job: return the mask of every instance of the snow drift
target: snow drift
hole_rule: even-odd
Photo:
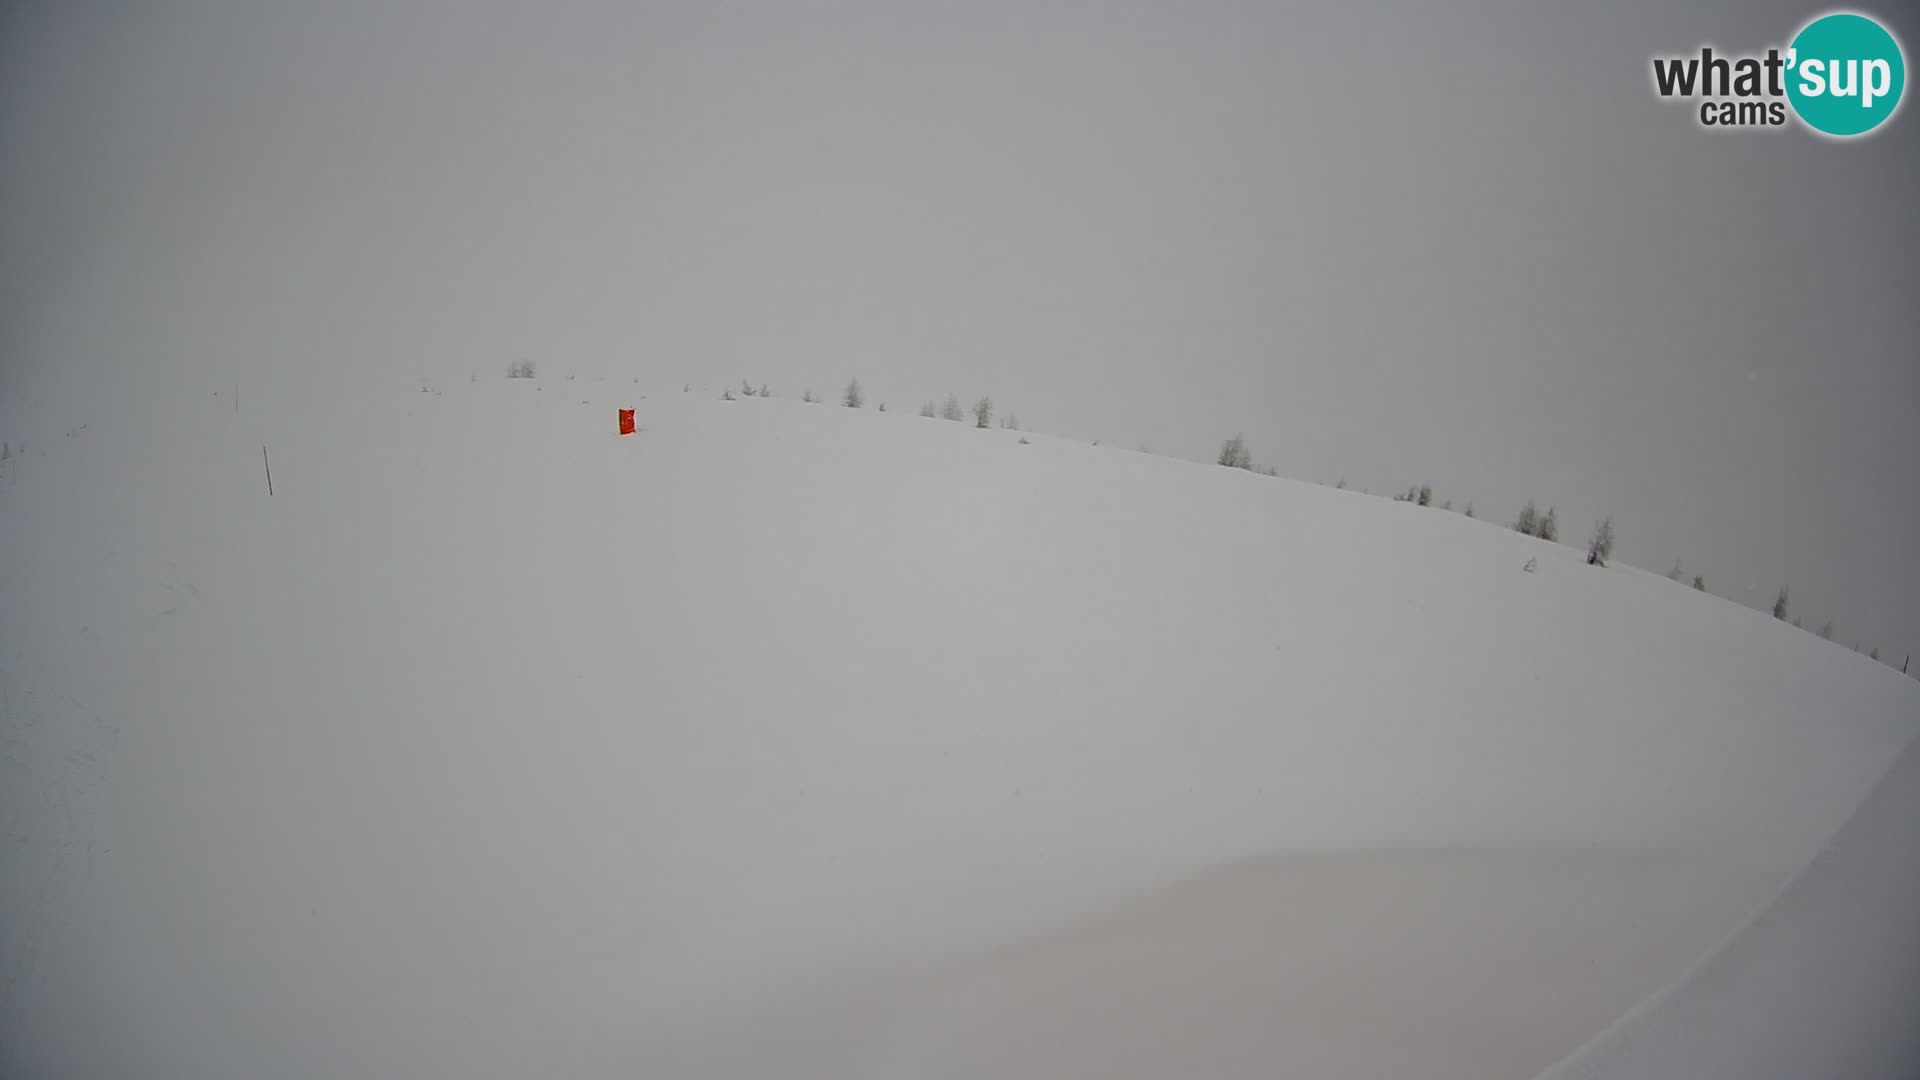
[[[1741,607],[1457,515],[1247,473],[904,415],[547,378],[354,391],[350,402],[191,386],[66,414],[44,403],[5,422],[27,450],[0,464],[0,776],[0,1070],[10,1076],[897,1075],[1263,1075],[1342,1064],[1343,1075],[1532,1076],[1702,958],[1823,846],[1913,737],[1920,687],[1894,671]],[[618,437],[615,410],[630,405],[644,431]]]

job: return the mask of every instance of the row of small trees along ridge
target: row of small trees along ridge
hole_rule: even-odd
[[[957,394],[949,393],[941,405],[929,400],[921,407],[919,415],[928,418],[937,418],[963,423],[971,416],[977,428],[994,428],[995,405],[989,395],[981,395],[970,408],[963,406]],[[742,379],[737,395],[732,387],[723,388],[721,398],[730,401],[742,397],[772,397],[768,385],[763,383],[756,389],[749,380]],[[840,405],[849,408],[864,408],[867,400],[864,389],[855,377],[844,387],[840,396]],[[1026,431],[1014,413],[1008,413],[1001,417],[998,426],[1004,429]],[[806,403],[816,403],[820,400],[809,389],[804,391],[801,400]],[[888,404],[883,401],[878,406],[878,411],[888,411]],[[690,384],[682,389],[691,390]],[[513,373],[510,377],[523,377]]]
[[[1559,543],[1560,534],[1556,507],[1550,505],[1544,513],[1539,511],[1535,502],[1529,498],[1510,526],[1515,531],[1550,542]],[[1222,466],[1275,475],[1273,468],[1256,466],[1244,436],[1237,434],[1223,441],[1216,463]],[[1613,558],[1616,542],[1614,527],[1610,515],[1597,523],[1587,544],[1587,563],[1604,568]],[[1430,484],[1417,484],[1393,496],[1394,501],[1425,507],[1434,506],[1434,493]],[[1790,614],[1788,589],[1782,587],[1772,610],[1774,617],[1805,630],[1804,619]],[[1676,561],[1666,576],[1676,582],[1685,582],[1687,578],[1680,562]],[[1832,640],[1835,629],[1833,621],[1828,620],[1815,631],[1822,638]],[[1706,592],[1705,576],[1695,573],[1691,578],[1692,589]],[[1473,502],[1468,502],[1463,512],[1469,518],[1477,518]],[[1439,502],[1439,509],[1452,511],[1452,500]],[[1868,649],[1868,655],[1877,661],[1880,657],[1879,648]],[[1333,486],[1344,489],[1347,485],[1343,479]],[[1859,642],[1852,645],[1855,652],[1861,651]]]

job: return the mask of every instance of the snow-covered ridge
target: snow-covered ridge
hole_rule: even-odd
[[[102,404],[79,431],[34,431],[0,483],[0,770],[0,1073],[25,1076],[710,1075],[867,1062],[874,1070],[1007,1031],[994,1011],[943,1012],[960,985],[1074,987],[1096,965],[978,967],[999,950],[1059,933],[1224,868],[1411,851],[1410,894],[1525,899],[1506,871],[1466,877],[1433,852],[1536,852],[1632,890],[1647,865],[1684,866],[1685,917],[1647,932],[1701,956],[1823,845],[1920,729],[1920,684],[1843,648],[1649,574],[1584,566],[1580,551],[1383,499],[1009,431],[779,400],[733,401],[613,382],[482,379],[421,392],[342,391],[339,401],[250,393],[240,409],[202,389]],[[1676,972],[1630,971],[1510,1067],[1544,1068]],[[1448,1038],[1439,1012],[1326,1031],[1326,1052],[1379,1039],[1438,1063]],[[905,982],[899,1029],[769,1019]],[[1558,906],[1535,904],[1510,920],[1552,938]],[[1354,878],[1289,877],[1286,889],[1355,890]],[[1596,950],[1632,953],[1604,923],[1587,921]],[[629,405],[646,431],[617,437],[614,410]]]

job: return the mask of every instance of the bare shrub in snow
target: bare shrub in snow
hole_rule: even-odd
[[[849,408],[862,408],[864,401],[864,394],[856,378],[850,381],[843,391],[842,404]]]

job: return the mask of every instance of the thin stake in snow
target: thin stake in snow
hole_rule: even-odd
[[[262,447],[263,459],[263,464],[265,468],[267,483],[270,497],[274,494],[271,476],[270,460],[268,457],[267,447],[264,443]]]

